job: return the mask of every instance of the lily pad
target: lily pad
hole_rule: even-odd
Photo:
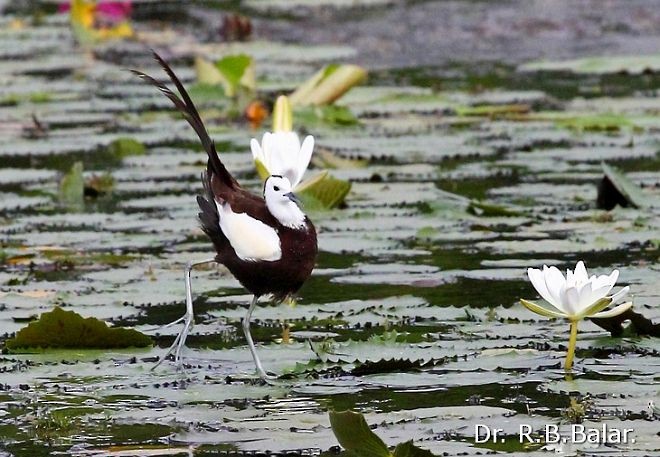
[[[660,71],[660,55],[637,55],[615,56],[591,57],[560,61],[539,61],[527,63],[519,67],[519,71],[567,71],[580,74],[604,74],[617,73],[638,74],[646,72],[655,72]]]
[[[111,328],[104,322],[92,317],[85,318],[72,311],[66,311],[56,306],[53,310],[42,314],[38,320],[29,324],[18,332],[16,336],[5,343],[10,350],[17,350],[23,348],[81,348],[108,349],[134,347],[146,347],[152,344],[151,338],[133,329]]]

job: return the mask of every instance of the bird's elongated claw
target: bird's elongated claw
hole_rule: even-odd
[[[182,369],[182,362],[181,353],[188,335],[193,325],[193,320],[194,316],[191,279],[191,271],[195,266],[216,261],[214,258],[195,262],[191,261],[186,264],[185,272],[184,276],[185,280],[186,294],[186,313],[181,317],[172,322],[161,327],[162,329],[170,327],[184,321],[183,327],[172,344],[161,358],[152,368],[152,370],[156,368],[166,360],[170,355],[174,354],[174,359],[178,370]]]

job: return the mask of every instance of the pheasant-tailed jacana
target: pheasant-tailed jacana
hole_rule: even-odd
[[[193,304],[191,288],[191,269],[197,265],[212,262],[222,263],[253,296],[243,323],[243,330],[259,376],[264,379],[268,377],[262,366],[250,333],[250,319],[260,296],[271,295],[276,299],[281,300],[297,292],[312,272],[317,254],[317,238],[314,226],[300,208],[296,196],[292,193],[290,181],[286,177],[274,175],[268,177],[263,188],[263,198],[244,190],[223,164],[197,110],[184,87],[171,68],[155,51],[154,58],[162,67],[178,90],[180,97],[162,83],[139,71],[133,72],[157,88],[171,100],[197,134],[208,156],[206,171],[202,173],[203,195],[197,197],[201,227],[213,244],[217,253],[214,258],[189,262],[185,269],[186,299],[186,314],[169,325],[184,322],[183,328],[162,360],[174,352],[176,362],[180,367],[181,351],[193,321]]]

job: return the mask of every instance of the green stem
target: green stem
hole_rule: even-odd
[[[572,369],[577,339],[578,321],[576,320],[570,320],[570,333],[569,344],[565,364],[565,370],[569,371]]]

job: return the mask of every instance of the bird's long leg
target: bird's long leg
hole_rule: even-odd
[[[169,324],[166,324],[163,329],[183,321],[184,325],[180,333],[178,334],[173,343],[161,359],[156,363],[152,369],[157,367],[172,354],[175,353],[175,361],[177,368],[181,368],[181,352],[193,322],[193,304],[191,280],[191,271],[196,266],[208,263],[214,262],[215,258],[198,261],[189,261],[186,265],[184,274],[186,291],[186,313],[181,317]]]
[[[272,379],[272,376],[269,376],[265,371],[258,356],[250,331],[250,324],[251,316],[257,304],[259,296],[255,295],[249,307],[245,318],[242,323],[244,334],[249,346],[249,348],[255,364],[257,373],[261,379],[265,380]]]

